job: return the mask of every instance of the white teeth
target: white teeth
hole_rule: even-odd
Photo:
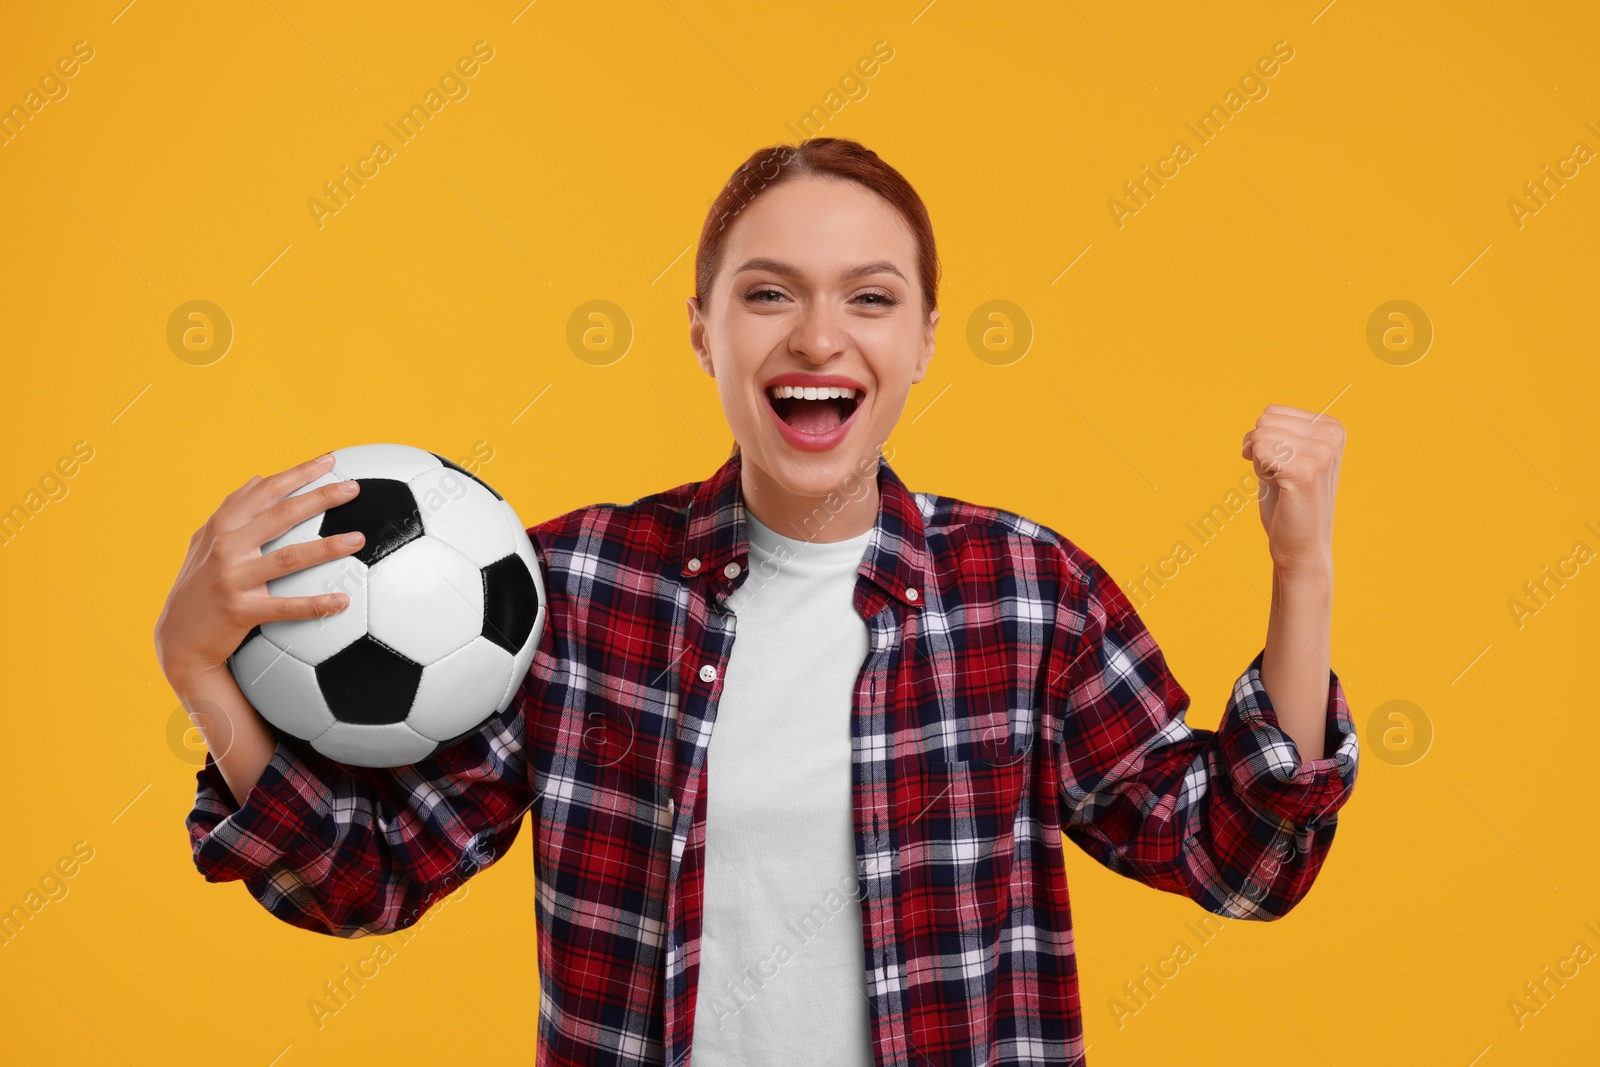
[[[804,387],[781,385],[773,387],[769,390],[770,395],[776,399],[799,398],[810,400],[837,398],[855,398],[856,390],[845,387]]]

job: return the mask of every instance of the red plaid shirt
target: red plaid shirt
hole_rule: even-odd
[[[1084,1044],[1062,841],[1065,835],[1108,868],[1232,918],[1282,917],[1307,893],[1327,853],[1357,772],[1357,739],[1337,676],[1330,671],[1325,758],[1305,762],[1277,724],[1254,658],[1237,680],[1216,733],[1185,724],[1189,699],[1122,591],[1095,561],[1057,532],[1012,513],[908,489],[881,460],[879,518],[859,569],[854,602],[871,635],[854,691],[851,735],[856,844],[874,1055],[878,1064],[1081,1064]],[[283,739],[258,783],[237,807],[209,755],[187,821],[196,865],[209,881],[238,880],[277,919],[317,932],[350,938],[399,930],[510,848],[530,807],[535,861],[540,1065],[688,1064],[702,924],[707,749],[735,631],[726,598],[750,578],[738,454],[711,476],[625,505],[593,504],[531,528],[549,599],[548,623],[516,700],[475,735],[431,759],[391,771],[344,767]]]

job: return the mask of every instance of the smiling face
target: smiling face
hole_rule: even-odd
[[[690,297],[691,343],[703,369],[715,379],[729,426],[740,446],[746,503],[762,522],[789,536],[824,541],[842,540],[871,528],[877,514],[876,457],[904,408],[911,385],[921,381],[932,357],[938,312],[924,309],[918,278],[916,241],[898,211],[880,196],[854,181],[809,176],[791,179],[764,192],[736,216],[726,239],[722,260],[704,308]],[[802,516],[814,515],[821,498],[844,493],[864,480],[869,495],[840,512],[817,534],[795,531]]]

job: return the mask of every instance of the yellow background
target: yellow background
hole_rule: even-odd
[[[81,840],[94,855],[0,953],[5,1009],[0,1061],[106,1063],[532,1062],[537,1000],[530,839],[422,924],[346,1008],[317,1028],[306,1002],[375,946],[310,935],[273,920],[238,885],[210,886],[192,868],[184,829],[197,753],[169,736],[177,703],[154,661],[150,632],[192,530],[239,483],[340,445],[398,440],[457,457],[491,451],[480,472],[532,523],[594,501],[625,501],[710,474],[731,441],[715,393],[686,344],[694,242],[711,196],[749,151],[778,140],[882,39],[894,56],[820,132],[860,138],[906,174],[930,205],[945,266],[939,352],[889,444],[909,486],[1012,509],[1065,532],[1125,582],[1156,561],[1246,473],[1239,440],[1267,402],[1325,410],[1348,427],[1338,518],[1334,660],[1364,736],[1361,779],[1317,886],[1292,915],[1274,924],[1230,923],[1120,1028],[1107,1004],[1206,913],[1108,873],[1068,848],[1091,1064],[1592,1063],[1600,965],[1590,962],[1519,1026],[1507,1003],[1581,942],[1600,952],[1600,873],[1595,851],[1593,655],[1600,568],[1590,562],[1519,628],[1507,602],[1582,541],[1599,550],[1594,299],[1600,165],[1592,161],[1519,228],[1506,202],[1580,140],[1599,151],[1598,16],[1585,5],[1507,3],[1170,5],[937,3],[770,5],[716,3],[321,5],[294,0],[219,5],[111,1],[9,8],[0,37],[0,105],[16,103],[81,39],[95,55],[1,152],[5,414],[0,430],[0,508],[19,503],[78,440],[94,455],[0,552],[9,733],[0,908],[18,903]],[[1142,611],[1208,728],[1265,634],[1269,563],[1257,518],[1241,512]],[[495,58],[336,215],[317,227],[306,204],[481,39]],[[1393,298],[1423,307],[1437,334],[1421,361],[1394,367],[1367,347],[1367,318]],[[232,349],[209,367],[180,361],[165,341],[174,308],[212,300],[234,324]],[[604,367],[577,357],[565,338],[573,309],[599,298],[623,308],[635,334],[626,355]],[[1024,358],[996,367],[967,346],[968,318],[991,299],[1014,302],[1035,331]],[[1210,145],[1184,131],[1281,39],[1295,54]],[[1119,230],[1106,202],[1182,137],[1196,157]],[[1369,721],[1388,700],[1412,701],[1434,738],[1422,759]]]

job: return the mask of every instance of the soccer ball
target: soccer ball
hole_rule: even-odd
[[[437,454],[404,445],[373,444],[335,450],[333,468],[292,495],[345,479],[358,479],[361,489],[353,500],[312,516],[262,546],[262,552],[358,529],[366,535],[361,550],[268,581],[271,595],[296,597],[344,591],[348,607],[321,618],[269,622],[253,628],[228,662],[245,697],[270,724],[337,762],[364,767],[400,767],[432,756],[475,732],[485,721],[507,707],[531,663],[546,617],[546,599],[539,568],[526,530],[509,504],[484,482]]]

